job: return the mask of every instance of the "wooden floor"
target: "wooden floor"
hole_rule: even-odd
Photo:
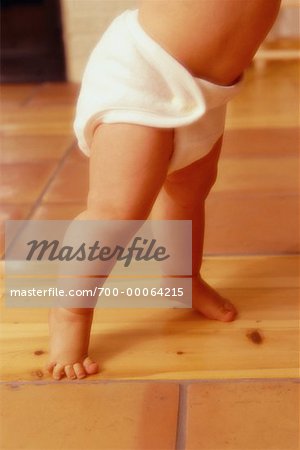
[[[185,449],[238,450],[298,450],[299,386],[296,382],[299,375],[299,217],[298,201],[299,101],[298,67],[295,62],[270,62],[260,73],[251,67],[247,72],[243,92],[229,105],[226,133],[218,180],[207,202],[207,224],[203,277],[238,306],[239,316],[235,322],[227,324],[207,320],[190,310],[96,310],[91,343],[91,353],[100,363],[101,373],[82,382],[60,384],[51,380],[44,369],[48,351],[47,310],[9,309],[1,302],[1,361],[2,398],[6,409],[13,403],[15,416],[4,415],[2,420],[4,431],[2,448],[50,449],[80,449],[84,438],[88,449],[149,450]],[[1,219],[70,219],[83,209],[87,188],[87,162],[76,147],[71,126],[78,86],[70,84],[46,84],[39,85],[7,85],[2,88],[1,155]],[[97,424],[79,438],[76,422],[81,420],[77,412],[67,426],[67,438],[60,429],[53,412],[59,405],[60,386],[65,386],[63,404],[70,413],[73,403],[86,404],[90,414],[98,410],[93,382],[110,414],[99,416]],[[225,435],[215,434],[212,423],[199,436],[201,407],[213,414],[216,402],[214,391],[224,396],[229,417],[217,416],[229,426]],[[260,421],[267,421],[267,435],[251,433],[254,423],[252,407],[261,409]],[[34,418],[40,416],[58,431],[58,438],[51,437],[45,425],[39,424],[36,439]],[[6,432],[23,420],[27,423],[24,436]],[[27,420],[21,409],[32,399],[37,399]],[[39,396],[50,402],[52,410],[45,411],[39,404]],[[245,413],[249,421],[241,426],[239,419]],[[278,408],[286,413],[285,418],[278,416]],[[253,389],[253,403],[246,395]],[[115,417],[114,408],[120,409],[121,416]],[[68,417],[61,411],[58,416],[63,420]],[[260,398],[266,398],[262,411]],[[149,429],[142,424],[152,422]],[[229,388],[231,400],[225,395]],[[240,402],[244,402],[244,409],[240,410]],[[107,398],[113,399],[107,407]],[[277,424],[283,421],[283,430]]]
[[[299,373],[299,331],[298,296],[299,290],[298,261],[296,256],[253,256],[249,257],[215,257],[206,259],[203,273],[208,281],[233,301],[239,310],[239,318],[235,322],[227,324],[206,320],[191,310],[148,310],[116,309],[96,311],[91,342],[91,354],[101,363],[101,372],[90,379],[184,379],[289,378],[297,377]],[[2,308],[2,322],[1,374],[4,381],[45,380],[49,378],[42,368],[47,360],[48,341],[47,310],[16,309]]]

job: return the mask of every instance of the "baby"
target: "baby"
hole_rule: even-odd
[[[86,210],[74,220],[146,220],[151,211],[151,217],[158,220],[192,220],[192,268],[193,308],[208,318],[225,322],[234,321],[237,312],[234,306],[210,287],[200,276],[203,244],[205,200],[215,182],[224,128],[226,104],[239,88],[244,70],[250,63],[256,51],[272,25],[278,13],[280,1],[276,0],[146,0],[140,1],[138,10],[126,11],[113,21],[92,53],[85,72],[78,102],[75,129],[80,148],[90,156],[90,183]],[[98,365],[87,355],[94,308],[60,308],[50,310],[50,361],[47,367],[55,380],[60,378],[79,379],[98,372]]]

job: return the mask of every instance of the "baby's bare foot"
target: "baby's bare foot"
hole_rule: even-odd
[[[58,380],[65,376],[70,379],[83,378],[87,375],[98,373],[98,365],[88,357],[88,350],[90,334],[93,316],[93,309],[80,310],[80,312],[68,309],[60,308],[55,308],[50,311],[49,319],[50,337],[50,361],[47,368],[54,378]]]
[[[208,318],[225,322],[233,321],[236,317],[237,311],[233,305],[226,299],[219,294],[211,287],[198,276],[193,278],[193,289],[192,293],[193,297],[193,308],[195,309]]]

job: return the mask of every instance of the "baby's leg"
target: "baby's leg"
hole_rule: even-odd
[[[98,128],[94,136],[90,161],[90,185],[87,209],[74,220],[143,220],[147,218],[167,174],[168,163],[173,150],[173,131],[127,124],[105,124]],[[93,314],[93,308],[54,308],[50,314],[50,361],[48,368],[56,380],[65,375],[69,378],[82,378],[88,374],[96,373],[98,369],[97,365],[88,356],[89,340]]]
[[[152,211],[151,218],[159,220],[192,220],[192,253],[193,295],[193,307],[210,319],[214,319],[222,321],[233,321],[236,315],[236,311],[233,305],[227,300],[222,297],[201,279],[199,272],[201,267],[203,251],[205,203],[206,198],[215,181],[217,174],[217,167],[222,141],[221,137],[207,156],[186,167],[168,175],[163,187],[158,196]]]

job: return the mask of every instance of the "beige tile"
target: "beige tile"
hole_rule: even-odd
[[[100,449],[107,450],[175,450],[178,401],[178,384],[138,383],[90,384],[86,383],[76,384],[56,384],[45,385],[20,385],[2,386],[1,447],[6,450],[11,449],[43,450],[50,449],[79,450],[83,449],[92,450]]]
[[[45,194],[44,198],[44,202],[49,203],[83,203],[87,200],[88,186],[88,159],[75,150],[66,160]]]
[[[15,204],[11,204],[6,205],[2,204],[0,207],[0,255],[2,255],[5,249],[4,241],[5,233],[5,222],[8,220],[23,220],[27,218],[29,214],[31,209],[31,205]]]
[[[1,171],[0,185],[1,189],[0,194],[0,201],[4,204],[20,204],[28,203],[33,204],[41,193],[48,181],[57,163],[58,162],[54,160],[45,162],[33,163],[28,164],[24,163],[7,164],[2,166]]]
[[[57,82],[55,83],[47,82],[42,84],[27,104],[28,106],[33,107],[33,106],[50,105],[69,104],[73,105],[76,101],[79,91],[80,86],[79,83],[73,83]]]
[[[251,192],[270,193],[279,195],[286,194],[292,194],[297,193],[299,185],[298,160],[296,156],[292,157],[269,158],[265,156],[264,157],[248,158],[220,158],[218,177],[217,181],[213,189],[214,192],[218,191]]]
[[[9,109],[9,110],[18,108],[29,100],[36,92],[39,88],[40,85],[34,84],[10,84],[1,84],[0,97],[1,105],[1,109],[5,110]]]
[[[274,381],[256,382],[239,382],[241,383],[227,382],[193,384],[188,387],[187,408],[187,435],[186,450],[297,450],[299,446],[299,384],[292,381],[278,382]]]
[[[74,137],[65,135],[61,136],[48,136],[24,135],[26,136],[18,135],[13,135],[9,136],[0,136],[0,161],[2,164],[30,162],[34,163],[38,161],[50,159],[58,159],[62,157],[74,141]]]
[[[300,131],[298,127],[292,128],[277,128],[237,129],[230,129],[225,132],[221,157],[234,156],[241,158],[246,157],[259,157],[263,158],[268,157],[272,158],[277,157],[284,157],[297,156],[299,152]]]
[[[75,105],[63,104],[57,105],[25,106],[12,111],[8,109],[2,110],[0,131],[7,136],[12,135],[19,135],[23,136],[28,135],[44,136],[55,135],[73,135],[73,122],[75,110]]]
[[[296,195],[278,195],[244,192],[213,192],[208,198],[206,208],[206,224],[204,250],[205,254],[249,254],[264,253],[271,254],[294,253],[299,252],[299,200]]]
[[[268,127],[273,128],[299,127],[299,98],[300,94],[299,85],[299,64],[297,60],[283,61],[277,60],[267,62],[263,70],[260,70],[253,65],[245,71],[245,82],[240,93],[228,104],[226,125],[227,123],[227,128],[243,129],[248,128],[264,128]]]

